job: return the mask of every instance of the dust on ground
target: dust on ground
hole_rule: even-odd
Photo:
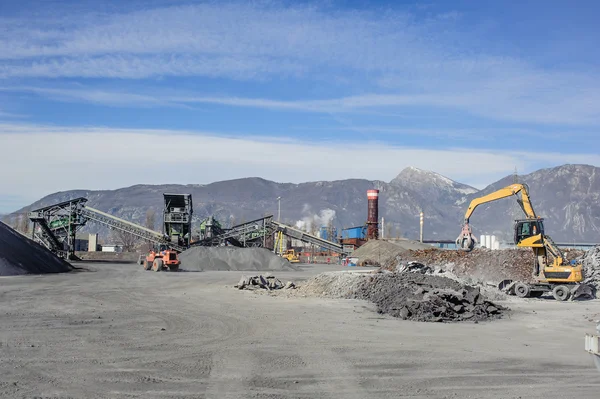
[[[355,300],[288,297],[278,298],[230,288],[240,277],[241,272],[165,273],[146,273],[136,264],[83,264],[89,272],[1,278],[0,289],[0,339],[2,355],[0,362],[0,397],[147,398],[395,398],[400,394],[412,398],[514,398],[555,399],[567,397],[596,398],[600,389],[600,377],[589,355],[582,350],[584,333],[595,331],[595,323],[588,321],[600,315],[600,301],[568,302],[521,300],[510,302],[511,316],[489,323],[419,323],[374,313],[369,302]],[[301,281],[333,267],[316,265],[300,265],[304,271],[287,271],[274,274],[284,280]]]

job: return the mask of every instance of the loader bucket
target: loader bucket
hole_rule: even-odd
[[[572,300],[580,298],[581,299],[595,299],[596,297],[596,291],[595,287],[592,286],[587,284],[580,284],[571,290],[571,298]]]

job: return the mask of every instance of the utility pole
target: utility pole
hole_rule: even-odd
[[[424,214],[422,210],[420,213],[420,242],[423,243],[423,232],[424,218]]]

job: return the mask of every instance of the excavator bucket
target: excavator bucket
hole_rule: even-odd
[[[578,299],[596,299],[596,290],[593,286],[586,284],[580,284],[571,290],[571,300]]]
[[[474,248],[477,241],[470,228],[469,224],[465,224],[462,229],[460,234],[456,240],[456,244],[457,248],[466,251],[470,251]]]

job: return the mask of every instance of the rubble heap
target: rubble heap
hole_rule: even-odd
[[[376,305],[379,312],[404,319],[418,321],[436,322],[479,321],[499,318],[507,309],[491,302],[476,288],[446,277],[428,274],[431,270],[424,265],[412,263],[402,272],[392,272],[382,271],[375,273],[327,272],[310,279],[296,289],[294,295],[368,300]]]
[[[498,250],[480,249],[475,249],[469,252],[456,250],[446,250],[434,248],[409,251],[401,253],[384,265],[385,270],[395,271],[401,264],[409,262],[418,262],[433,267],[440,267],[460,277],[466,277],[473,280],[488,281],[501,281],[507,279],[523,281],[529,281],[532,277],[532,266],[533,258],[531,250],[523,248]]]
[[[585,253],[581,259],[583,268],[584,278],[584,283],[593,286],[596,290],[596,297],[600,299],[600,246],[596,246]]]
[[[410,240],[403,239],[401,240],[388,241],[384,240],[370,240],[352,253],[352,257],[358,258],[357,264],[360,266],[383,266],[400,254],[412,250],[432,248],[429,245]]]
[[[233,287],[240,289],[247,289],[251,290],[260,288],[261,289],[265,289],[269,291],[273,290],[284,289],[291,289],[295,288],[295,284],[289,280],[285,285],[278,279],[271,275],[258,275],[251,277],[242,276],[239,282]]]
[[[361,281],[351,297],[358,299],[365,299],[375,303],[380,313],[390,314],[395,317],[417,321],[438,322],[467,321],[481,321],[490,319],[499,318],[506,309],[487,300],[481,293],[479,288],[463,285],[457,281],[444,277],[412,272],[402,273],[383,273],[370,276]]]

